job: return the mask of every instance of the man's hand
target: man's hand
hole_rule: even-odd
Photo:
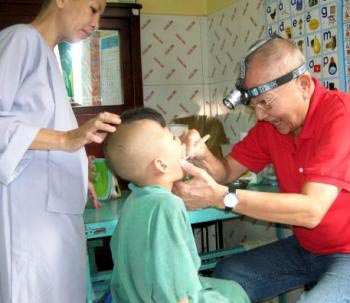
[[[179,196],[184,200],[186,206],[189,210],[201,208],[211,207],[224,208],[223,199],[224,195],[227,191],[227,187],[216,183],[214,179],[203,169],[197,167],[186,161],[184,161],[182,165],[185,172],[193,178],[187,181],[180,181],[176,182],[173,188],[173,192]]]
[[[190,129],[183,133],[183,135],[179,138],[186,147],[186,158],[189,159],[201,160],[205,159],[206,156],[208,152],[208,149],[205,143],[206,140],[203,140],[200,135],[198,131],[194,129]],[[205,139],[208,139],[208,136],[204,136]]]

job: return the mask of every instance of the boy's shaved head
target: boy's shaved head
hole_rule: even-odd
[[[110,167],[114,174],[119,176],[124,179],[136,183],[142,183],[143,179],[146,175],[147,168],[150,164],[157,156],[161,151],[162,147],[159,141],[161,134],[166,126],[164,118],[155,110],[148,108],[139,108],[125,112],[121,116],[122,124],[117,128],[116,132],[108,135],[105,141],[104,148],[105,157]]]
[[[122,123],[125,124],[135,121],[144,120],[142,119],[152,120],[159,123],[162,127],[166,127],[166,123],[164,118],[160,113],[153,109],[145,107],[133,109],[126,111],[121,115]]]

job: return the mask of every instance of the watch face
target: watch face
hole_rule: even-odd
[[[224,198],[224,203],[226,207],[234,208],[237,205],[238,201],[236,194],[232,193],[227,193]]]

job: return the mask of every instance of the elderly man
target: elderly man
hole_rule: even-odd
[[[189,131],[184,138],[188,153],[202,169],[185,162],[183,168],[194,177],[189,181],[178,183],[174,189],[185,201],[188,208],[213,207],[229,210],[258,219],[292,225],[294,235],[283,240],[246,252],[234,255],[219,262],[213,274],[217,277],[231,279],[240,283],[247,292],[253,302],[270,298],[287,291],[311,283],[316,284],[311,290],[303,293],[298,302],[325,303],[350,302],[350,133],[350,97],[342,92],[325,90],[306,70],[304,57],[292,43],[277,36],[254,45],[244,60],[245,72],[238,87],[247,97],[245,103],[254,111],[258,121],[243,140],[234,146],[231,153],[222,159],[215,158],[206,147],[196,130]],[[271,162],[274,166],[281,194],[241,190],[231,193],[225,184],[233,181],[248,170],[258,172]]]

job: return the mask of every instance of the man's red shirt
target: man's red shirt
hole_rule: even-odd
[[[259,172],[268,164],[273,163],[278,181],[280,192],[287,193],[301,193],[304,182],[316,182],[334,185],[342,190],[318,226],[312,229],[297,226],[293,226],[293,231],[299,242],[304,248],[310,251],[323,254],[336,253],[350,253],[350,121],[350,96],[339,91],[330,91],[320,86],[319,81],[315,80],[315,89],[302,130],[299,136],[295,139],[291,134],[282,135],[270,123],[262,121],[257,123],[243,140],[233,147],[231,156],[252,171]]]

